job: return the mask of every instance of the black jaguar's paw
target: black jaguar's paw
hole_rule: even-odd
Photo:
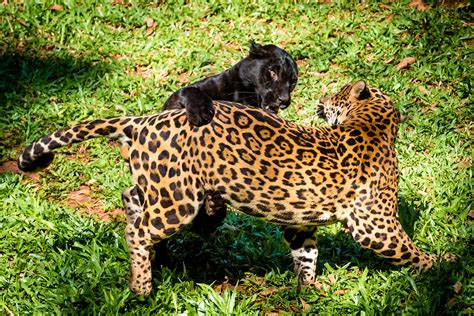
[[[199,89],[195,87],[185,87],[179,91],[179,94],[174,103],[178,103],[180,108],[184,107],[186,109],[186,113],[188,121],[193,125],[198,127],[204,125],[209,124],[214,116],[215,111],[213,103],[211,98]]]
[[[212,102],[195,102],[197,103],[190,104],[190,107],[186,106],[186,113],[188,121],[193,125],[199,127],[210,123],[214,116],[214,107]]]

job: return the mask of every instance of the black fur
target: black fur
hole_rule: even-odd
[[[211,100],[221,100],[237,102],[264,109],[270,112],[277,113],[279,109],[286,109],[291,102],[290,94],[295,87],[298,77],[297,65],[290,55],[282,49],[274,45],[261,45],[253,42],[250,47],[250,55],[220,74],[203,79],[173,93],[165,103],[164,108],[166,110],[186,108],[188,121],[197,126],[208,124],[212,118],[214,110]],[[192,87],[202,92],[200,97]]]
[[[187,117],[190,123],[196,126],[206,125],[211,121],[214,115],[212,100],[221,100],[237,102],[255,107],[259,107],[273,113],[277,113],[281,109],[287,108],[291,102],[290,94],[293,90],[298,79],[298,72],[296,63],[288,53],[275,45],[262,45],[255,43],[251,43],[249,55],[232,67],[217,75],[209,77],[194,83],[173,93],[165,103],[164,110],[180,109],[185,108]],[[194,231],[202,235],[207,235],[214,232],[226,216],[227,207],[218,193],[209,193],[206,206],[199,210],[198,214],[194,220],[192,227]],[[166,264],[165,242],[161,247],[155,249],[159,264]]]

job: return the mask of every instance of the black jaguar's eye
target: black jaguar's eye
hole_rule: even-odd
[[[270,69],[269,72],[270,78],[275,81],[279,80],[278,79],[278,76],[276,72],[275,71]]]

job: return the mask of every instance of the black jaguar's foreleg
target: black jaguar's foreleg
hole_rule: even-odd
[[[198,233],[202,236],[206,236],[214,233],[218,226],[220,226],[225,218],[227,213],[227,208],[225,202],[221,197],[219,193],[209,193],[206,197],[205,203],[200,209],[198,213],[194,219],[192,223],[192,230]]]
[[[185,87],[173,93],[164,105],[164,110],[182,109],[186,109],[186,115],[189,122],[195,126],[201,126],[210,123],[214,115],[215,111],[211,98],[199,89],[194,87]]]
[[[298,282],[298,292],[305,285],[314,283],[316,272],[316,266],[318,254],[317,241],[316,237],[317,227],[297,227],[289,226],[284,228],[284,239],[289,245],[293,259],[295,272],[297,274]]]

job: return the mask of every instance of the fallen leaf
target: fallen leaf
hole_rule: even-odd
[[[349,291],[346,289],[339,289],[335,291],[334,290],[333,294],[338,295],[343,295],[347,293]]]
[[[152,27],[154,23],[154,20],[152,18],[148,17],[147,16],[144,20],[145,24],[146,22],[147,27]]]
[[[415,58],[411,57],[406,57],[396,65],[396,68],[399,72],[402,69],[409,67],[412,64],[416,62]]]
[[[146,36],[150,36],[154,31],[154,30],[157,25],[157,24],[152,18],[148,17],[144,19],[144,21],[146,24],[147,28],[146,32]]]
[[[458,294],[461,292],[462,287],[462,283],[459,281],[457,281],[453,286],[454,291],[457,295]]]
[[[389,22],[393,19],[394,15],[395,14],[391,14],[389,15],[385,17],[384,16],[384,21]]]
[[[332,62],[330,67],[335,70],[339,70],[341,69],[341,65],[340,67],[337,63]]]
[[[333,274],[329,274],[328,277],[328,278],[331,284],[332,282],[332,284],[336,283],[335,276]]]
[[[374,59],[375,55],[371,53],[367,55],[367,60],[368,62],[372,62]]]
[[[308,112],[306,109],[302,108],[303,109],[300,109],[295,113],[299,116],[305,116],[309,113]]]
[[[92,178],[93,179],[91,179],[85,183],[87,184],[86,185],[90,186],[91,185],[97,183],[97,180]]]
[[[422,92],[424,94],[429,94],[429,90],[428,90],[424,87],[423,86],[419,86],[418,88],[420,92]]]
[[[471,166],[471,158],[472,160],[471,156],[465,156],[460,162],[461,167],[465,168],[466,169],[470,168]]]
[[[416,9],[417,11],[424,12],[430,9],[430,7],[429,6],[425,4],[423,0],[412,0],[409,6]]]
[[[322,284],[318,281],[316,281],[315,280],[314,285],[317,289],[321,289],[322,288]]]
[[[323,95],[323,96],[327,94],[328,88],[324,83],[323,83],[321,87],[321,95]]]
[[[52,11],[61,11],[63,8],[63,6],[58,4],[55,4],[51,5],[49,9]]]
[[[300,300],[303,310],[307,310],[310,309],[311,306],[302,298],[300,298]]]
[[[260,295],[265,296],[271,295],[277,293],[278,291],[278,290],[274,288],[271,288],[264,290],[259,293]]]
[[[453,297],[449,299],[447,303],[448,307],[452,308],[456,303],[456,299],[457,298]]]
[[[468,215],[470,219],[474,219],[474,211],[470,211]]]
[[[389,64],[393,62],[394,60],[393,56],[392,58],[390,58],[384,61],[383,63],[385,64]]]
[[[182,73],[184,74],[179,75],[177,79],[181,84],[186,84],[190,82],[190,81],[187,74],[186,73]]]

